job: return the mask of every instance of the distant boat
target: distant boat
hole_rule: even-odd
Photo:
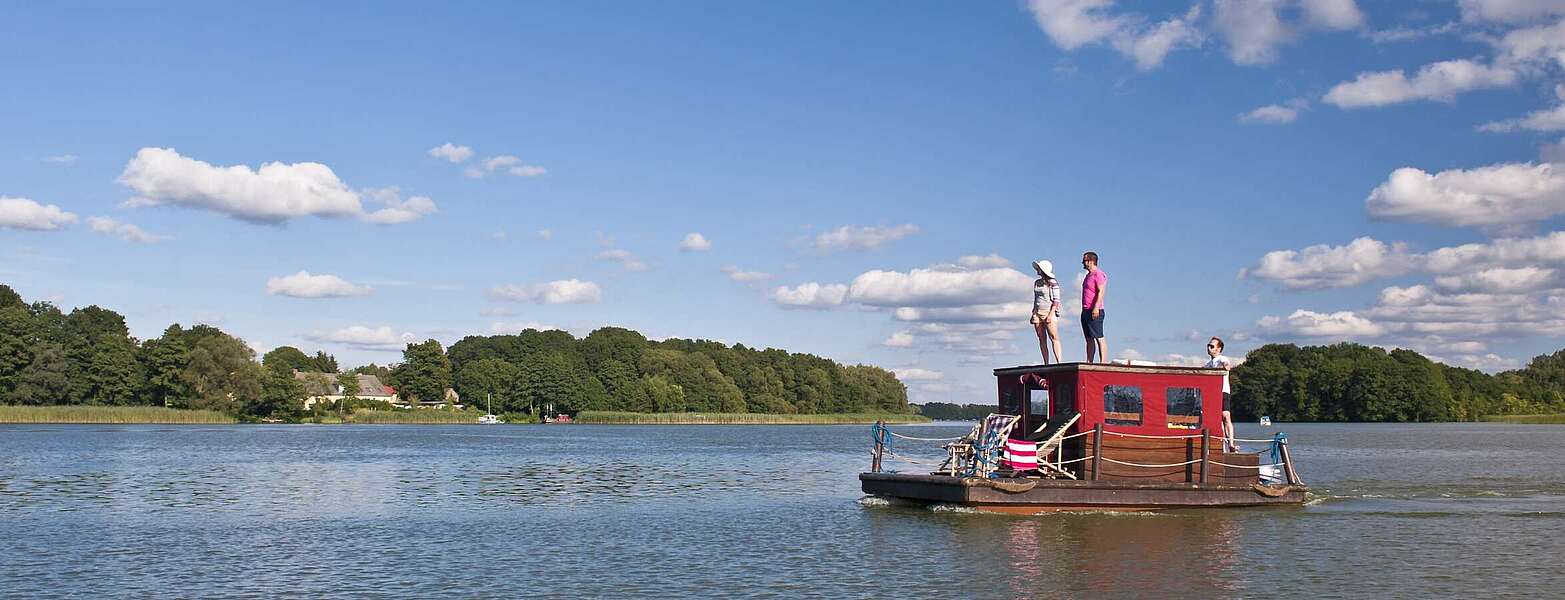
[[[1273,424],[1269,416],[1261,416],[1259,421],[1259,425],[1265,427],[1269,427]]]
[[[489,413],[484,415],[479,418],[479,424],[502,424],[505,422],[496,415],[492,413],[492,405],[490,397],[487,393],[486,396],[486,412]]]

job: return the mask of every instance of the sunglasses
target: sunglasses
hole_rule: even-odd
[[[1214,344],[1208,344],[1207,347],[1210,348],[1217,348],[1218,346]]]

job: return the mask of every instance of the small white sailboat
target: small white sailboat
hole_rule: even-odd
[[[496,415],[492,413],[492,401],[490,395],[486,393],[486,412],[489,413],[484,415],[479,418],[479,424],[502,424],[505,422]]]
[[[1269,416],[1261,416],[1259,421],[1259,425],[1265,427],[1269,427],[1273,424]]]

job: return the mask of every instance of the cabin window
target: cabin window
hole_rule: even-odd
[[[1053,415],[1057,416],[1066,415],[1075,412],[1074,389],[1068,385],[1062,385],[1053,391],[1051,396]]]
[[[1124,386],[1106,385],[1103,392],[1104,402],[1104,423],[1111,425],[1142,425],[1143,397],[1141,388],[1137,386]]]
[[[1012,390],[1007,390],[1002,393],[999,408],[1000,414],[1015,415],[1021,414],[1017,396]]]
[[[1173,429],[1199,429],[1202,412],[1201,392],[1199,388],[1185,387],[1170,387],[1166,389],[1167,427]]]
[[[1046,418],[1050,415],[1050,394],[1048,389],[1029,389],[1029,414]]]

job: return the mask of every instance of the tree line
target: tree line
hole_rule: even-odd
[[[451,387],[468,403],[479,406],[489,397],[496,412],[578,411],[796,413],[909,412],[905,387],[889,372],[874,366],[840,364],[818,356],[704,340],[673,339],[655,342],[628,328],[604,327],[579,340],[567,332],[527,330],[516,335],[468,336],[445,350],[436,339],[405,346],[402,363],[384,366],[371,363],[338,375],[335,381],[350,398],[360,392],[354,373],[375,374],[407,400],[441,402]],[[27,302],[9,287],[0,284],[0,403],[34,405],[83,404],[106,405],[146,405],[215,410],[247,417],[299,418],[306,390],[293,372],[338,373],[337,359],[321,351],[311,356],[291,346],[275,347],[257,362],[254,350],[240,339],[209,325],[169,325],[158,338],[139,341],[130,335],[122,314],[94,305],[63,312],[50,302]]]
[[[1248,352],[1246,360],[1231,371],[1234,418],[1252,421],[1262,415],[1285,421],[1411,422],[1430,421],[1477,421],[1491,415],[1565,413],[1565,350],[1533,358],[1525,368],[1495,374],[1437,363],[1414,351],[1402,349],[1390,350],[1350,343],[1301,347],[1290,344],[1269,344]]]

